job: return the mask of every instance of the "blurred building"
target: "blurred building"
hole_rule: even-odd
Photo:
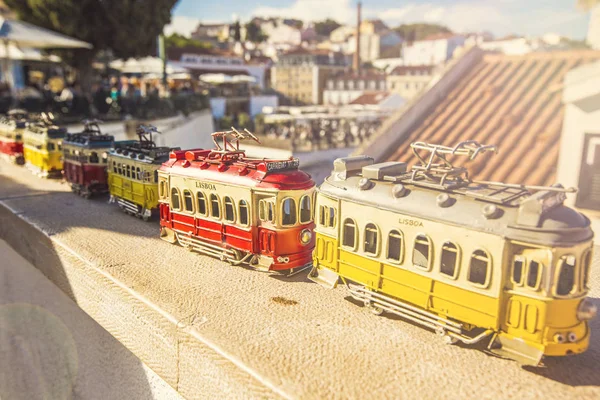
[[[346,68],[348,59],[341,53],[324,50],[310,50],[303,48],[298,48],[281,55],[272,70],[271,80],[273,89],[285,96],[292,104],[322,104],[325,84],[328,77]]]
[[[471,48],[449,63],[441,74],[417,100],[388,119],[371,143],[358,151],[374,157],[377,162],[398,160],[414,164],[417,160],[410,150],[410,142],[420,141],[451,146],[467,139],[498,146],[498,155],[488,154],[468,164],[469,176],[474,179],[534,185],[551,185],[564,178],[564,183],[588,189],[576,195],[581,196],[590,196],[586,207],[598,207],[600,198],[600,134],[599,125],[600,111],[600,52],[587,50],[533,52],[522,55],[491,54],[476,48]],[[563,163],[570,167],[563,172],[557,173]]]
[[[587,38],[587,42],[593,49],[600,50],[600,4],[598,4],[592,8],[588,27]]]
[[[456,49],[464,45],[465,41],[465,36],[449,33],[442,33],[429,36],[422,40],[416,41],[410,45],[403,48],[402,57],[404,61],[404,65],[418,66],[419,65],[435,65],[442,64],[451,59]]]
[[[255,78],[257,85],[261,88],[265,88],[268,80],[267,72],[270,67],[270,63],[264,63],[258,62],[246,63],[242,57],[228,51],[216,49],[206,49],[194,47],[186,48],[172,48],[168,49],[168,57],[171,63],[175,66],[183,67],[189,70],[196,78],[200,75],[208,73],[221,73],[227,75],[249,75]]]
[[[191,37],[192,39],[204,42],[210,43],[215,46],[218,46],[220,43],[225,42],[229,39],[230,31],[230,23],[214,23],[208,24],[200,23],[194,32],[192,32]]]
[[[397,94],[385,91],[367,91],[360,96],[348,104],[355,105],[366,106],[373,110],[380,111],[393,111],[397,110],[405,103],[405,99],[398,95]]]
[[[407,100],[412,98],[422,90],[423,90],[432,78],[435,66],[430,65],[417,65],[413,66],[396,66],[387,77],[387,86],[390,91],[398,94]]]
[[[353,72],[347,71],[338,73],[327,78],[323,95],[323,104],[328,105],[344,105],[348,104],[363,94],[367,91],[386,91],[386,75],[376,71],[366,71],[360,74]]]
[[[399,34],[389,28],[380,20],[366,20],[361,22],[360,33],[360,57],[362,62],[370,62],[379,58],[387,49],[396,47],[402,43],[402,39]],[[356,47],[356,35],[355,33],[347,39],[344,51],[348,54],[354,54]]]

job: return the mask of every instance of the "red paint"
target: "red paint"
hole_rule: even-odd
[[[19,159],[23,157],[23,143],[20,141],[9,141],[0,139],[0,152],[7,155],[11,157],[16,157],[14,158]]]

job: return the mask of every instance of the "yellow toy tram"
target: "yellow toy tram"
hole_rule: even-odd
[[[168,160],[171,147],[157,147],[152,139],[152,133],[157,132],[155,127],[140,126],[138,129],[139,141],[132,140],[115,142],[113,147],[108,156],[108,183],[111,202],[116,202],[124,212],[134,215],[147,221],[158,207],[158,175],[157,170],[163,162]]]
[[[30,170],[41,177],[51,177],[62,176],[63,160],[62,142],[67,132],[65,128],[56,126],[52,121],[52,116],[48,114],[42,113],[40,119],[35,122],[30,123],[24,131],[23,136],[23,149],[25,164]]]
[[[375,313],[389,312],[434,330],[449,344],[461,341],[467,345],[487,339],[490,352],[530,365],[539,365],[543,356],[562,356],[584,352],[588,348],[590,337],[589,320],[595,316],[596,308],[587,298],[589,277],[593,246],[590,222],[585,216],[563,205],[565,193],[575,191],[561,186],[536,187],[469,180],[466,168],[454,167],[448,160],[448,156],[464,156],[471,159],[495,148],[468,141],[451,148],[423,143],[412,143],[412,149],[421,162],[409,171],[405,162],[374,163],[372,158],[364,156],[336,159],[332,173],[322,185],[317,195],[314,264],[309,278],[327,287],[335,287],[339,280],[346,284],[352,297],[362,302]]]

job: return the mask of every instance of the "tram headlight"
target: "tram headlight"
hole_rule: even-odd
[[[582,321],[590,320],[595,318],[597,313],[597,308],[589,299],[585,298],[579,305],[577,312],[577,318]]]
[[[562,333],[558,333],[554,335],[554,340],[555,342],[560,344],[565,343],[566,339],[565,335]]]
[[[307,245],[311,241],[312,237],[312,233],[309,229],[305,229],[301,231],[300,236],[300,241],[303,245]]]
[[[577,341],[577,335],[573,332],[569,332],[567,336],[568,341],[572,343]]]

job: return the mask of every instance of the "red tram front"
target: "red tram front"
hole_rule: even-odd
[[[24,164],[23,149],[23,131],[27,125],[27,112],[23,110],[10,110],[7,116],[0,119],[0,154],[17,164]]]
[[[108,190],[107,177],[107,163],[108,153],[114,142],[114,136],[101,134],[97,121],[85,121],[83,132],[72,134],[68,134],[63,142],[63,169],[64,177],[71,186],[72,191],[86,198],[98,193],[106,193]]]
[[[313,230],[313,208],[315,184],[309,175],[299,170],[298,159],[273,160],[249,158],[239,147],[239,140],[254,136],[248,132],[234,131],[213,133],[213,138],[223,138],[223,148],[215,141],[217,148],[213,150],[174,151],[159,171],[159,192],[161,237],[172,243],[178,243],[191,250],[217,257],[236,265],[245,264],[261,270],[270,271],[288,270],[294,274],[311,265],[314,245]]]

